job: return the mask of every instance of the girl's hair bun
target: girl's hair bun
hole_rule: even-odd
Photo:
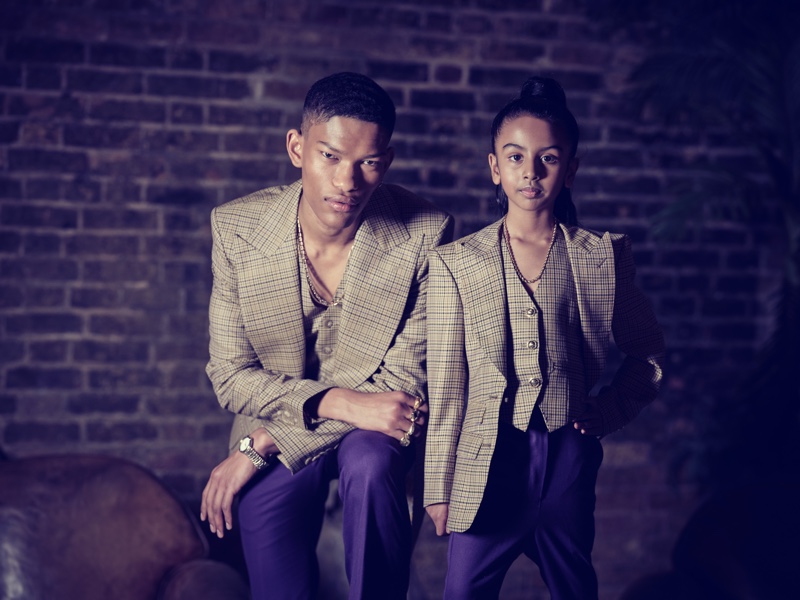
[[[523,85],[520,91],[520,99],[539,99],[546,100],[561,106],[566,107],[566,95],[560,84],[555,80],[551,78],[536,76],[532,76]]]

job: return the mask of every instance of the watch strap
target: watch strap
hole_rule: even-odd
[[[269,456],[266,459],[257,453],[252,446],[252,439],[251,439],[248,446],[244,449],[239,448],[241,453],[248,457],[255,467],[259,470],[266,468],[269,464]]]

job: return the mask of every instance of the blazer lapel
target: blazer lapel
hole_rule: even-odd
[[[241,236],[243,252],[248,254],[240,278],[239,297],[244,325],[248,333],[248,337],[258,354],[269,353],[270,359],[268,363],[276,370],[298,377],[303,375],[305,356],[305,343],[301,304],[298,300],[300,287],[296,242],[296,216],[302,185],[299,181],[287,187],[277,201],[265,205],[265,212],[257,227]]]
[[[337,366],[336,383],[343,387],[355,388],[379,368],[385,350],[389,348],[404,315],[404,310],[419,260],[423,239],[411,237],[400,216],[389,193],[382,187],[375,191],[365,211],[364,220],[357,233],[348,267],[340,333],[337,343]]]
[[[593,386],[603,371],[613,315],[615,290],[615,275],[614,254],[610,234],[607,232],[601,237],[580,228],[561,225],[562,229],[567,240],[567,247],[575,281],[578,304],[584,337],[584,357],[586,361],[588,382],[589,386]]]
[[[507,317],[506,288],[499,239],[499,231],[502,221],[498,221],[461,243],[459,266],[459,271],[456,275],[462,295],[464,310],[470,315],[476,335],[487,356],[505,379],[507,371]]]

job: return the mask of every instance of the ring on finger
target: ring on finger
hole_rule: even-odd
[[[411,416],[410,419],[412,422],[416,422],[416,421],[419,416],[419,411],[417,410],[412,410]]]
[[[412,422],[410,427],[408,431],[405,435],[410,436],[412,436],[414,433],[416,427],[416,423],[414,422]]]
[[[410,445],[411,441],[410,437],[408,433],[405,433],[402,437],[399,442],[402,447],[406,447]]]
[[[416,397],[414,402],[413,409],[414,411],[418,411],[422,405],[423,401],[420,397]]]

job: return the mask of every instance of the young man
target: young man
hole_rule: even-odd
[[[367,76],[342,72],[314,83],[306,97],[300,130],[290,129],[285,140],[291,164],[301,169],[301,180],[290,185],[265,189],[216,208],[212,214],[214,282],[210,306],[210,360],[207,371],[221,405],[236,414],[231,439],[232,454],[214,469],[202,497],[201,517],[219,537],[233,526],[232,498],[239,493],[238,520],[254,599],[313,598],[318,585],[317,545],[330,479],[338,478],[343,507],[343,530],[350,598],[406,598],[412,535],[403,482],[415,450],[409,445],[425,422],[425,298],[427,282],[427,250],[451,238],[452,222],[448,215],[401,188],[381,183],[394,155],[389,143],[395,122],[395,108],[388,94]]]

